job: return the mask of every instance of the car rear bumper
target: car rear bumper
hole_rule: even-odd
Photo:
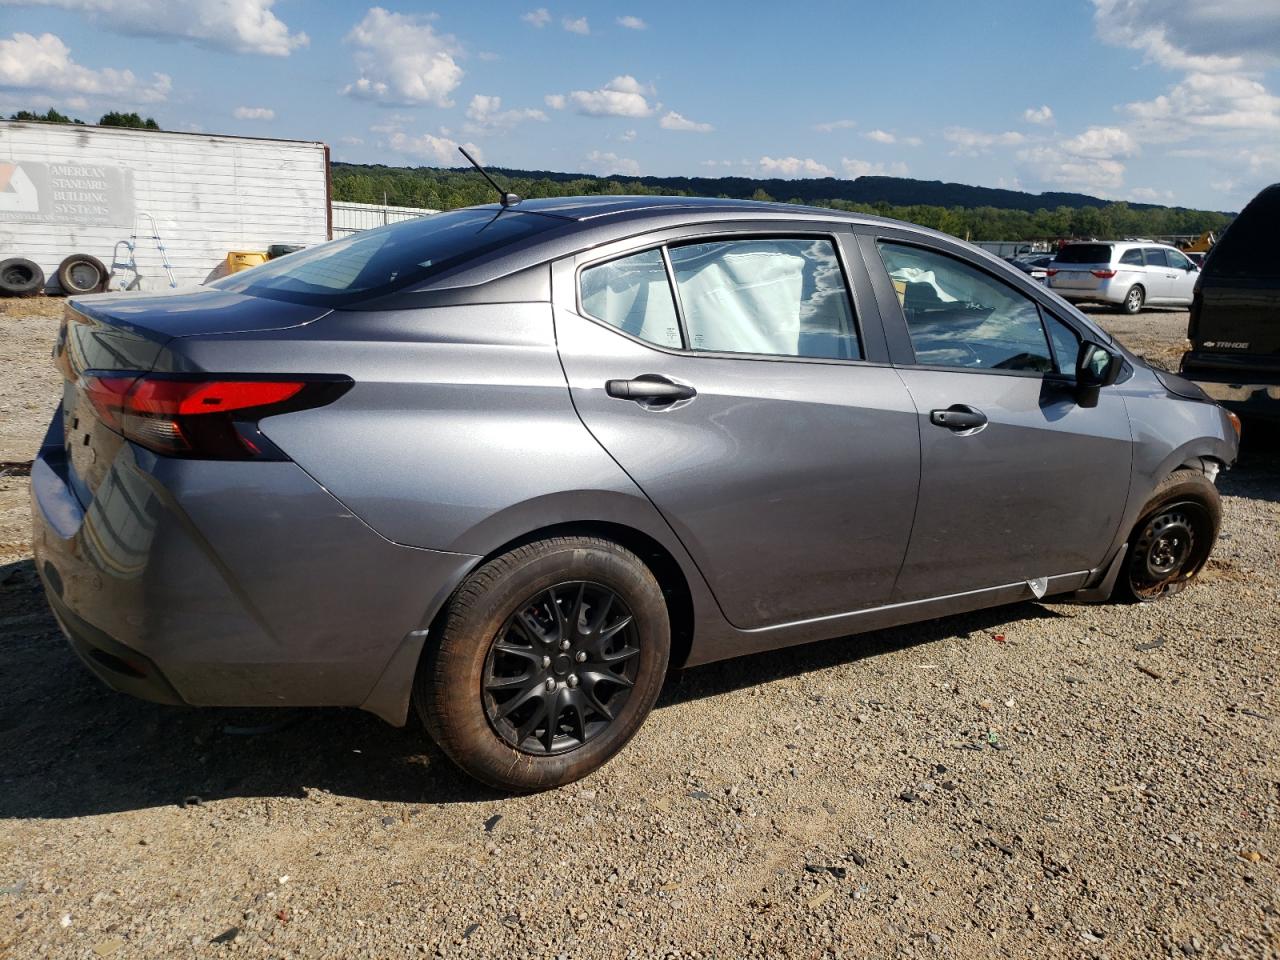
[[[1102,302],[1114,304],[1123,303],[1132,284],[1129,280],[1119,283],[1114,279],[1100,279],[1090,286],[1068,286],[1059,281],[1055,283],[1055,278],[1050,278],[1047,285],[1057,294],[1070,302]]]
[[[377,535],[293,463],[184,461],[162,458],[126,443],[86,509],[72,491],[59,421],[57,417],[31,470],[34,561],[54,612],[76,653],[112,688],[158,702],[232,706],[307,705],[364,706],[374,697],[377,712],[387,716],[388,682],[406,705],[413,663],[398,677],[383,677],[392,663],[404,667],[437,610],[478,557],[399,546]]]

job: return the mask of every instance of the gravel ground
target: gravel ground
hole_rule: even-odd
[[[398,731],[359,711],[182,711],[114,695],[75,662],[43,605],[30,561],[25,477],[0,478],[0,957],[738,956],[1265,957],[1280,954],[1280,775],[1276,657],[1280,647],[1280,465],[1275,437],[1257,434],[1223,485],[1225,533],[1199,587],[1152,607],[1020,605],[686,671],[672,678],[655,713],[625,752],[601,772],[567,790],[505,799],[464,780],[414,727]],[[58,393],[48,358],[58,305],[26,300],[0,305],[0,461],[30,460]],[[1154,361],[1176,361],[1186,314],[1171,311],[1098,318]]]

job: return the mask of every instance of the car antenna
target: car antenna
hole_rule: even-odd
[[[505,208],[519,204],[522,198],[516,194],[503,190],[475,159],[464,147],[459,146],[459,150],[471,164],[494,188],[499,193],[501,206]]]

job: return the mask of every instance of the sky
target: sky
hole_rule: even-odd
[[[1051,4],[989,0],[811,0],[794,4],[662,0],[541,6],[507,2],[363,3],[305,0],[0,0],[0,112],[55,108],[92,122],[108,109],[138,110],[167,129],[326,141],[337,160],[419,166],[460,165],[460,142],[494,166],[601,174],[801,177],[882,174],[1027,190],[1070,190],[1116,199],[1236,211],[1280,172],[1280,0],[1059,0]]]

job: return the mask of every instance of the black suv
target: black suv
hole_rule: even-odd
[[[1242,415],[1280,421],[1280,182],[1263,190],[1235,219],[1207,257],[1194,293],[1187,335],[1193,347],[1183,357],[1181,371],[1215,399]]]

